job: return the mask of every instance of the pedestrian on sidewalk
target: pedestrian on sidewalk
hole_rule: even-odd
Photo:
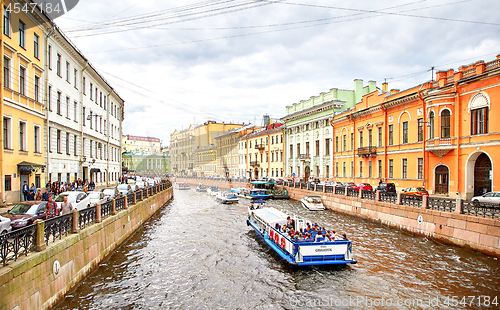
[[[61,206],[62,215],[69,214],[73,209],[73,207],[71,203],[72,202],[68,202],[68,196],[64,196],[63,200],[64,200],[61,205]]]
[[[52,195],[49,195],[49,201],[46,206],[46,212],[47,218],[51,218],[55,217],[59,215],[59,211],[56,204],[54,203],[52,199]]]

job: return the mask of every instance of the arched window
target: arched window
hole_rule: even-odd
[[[429,115],[429,139],[433,139],[434,137],[434,117],[435,115],[433,111],[431,111],[431,113]]]
[[[450,138],[450,111],[448,110],[443,110],[441,114],[441,138]]]

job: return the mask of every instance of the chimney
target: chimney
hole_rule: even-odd
[[[386,82],[385,81],[382,85],[382,90],[386,92],[388,91],[388,83]]]
[[[354,93],[355,103],[356,103],[361,101],[363,93],[362,94],[363,86],[363,80],[361,79],[355,79],[354,82],[354,87],[355,95]]]
[[[376,90],[376,81],[368,81],[369,90],[368,92],[370,93]]]
[[[391,92],[391,95],[401,92],[400,91],[399,89],[391,89],[390,94]]]

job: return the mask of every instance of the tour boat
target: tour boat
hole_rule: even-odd
[[[203,185],[200,182],[196,188],[196,192],[207,192],[207,188]]]
[[[252,205],[249,209],[249,216],[246,223],[253,228],[257,235],[262,240],[282,258],[292,265],[296,266],[354,264],[358,262],[353,258],[351,241],[347,240],[343,240],[311,242],[301,242],[293,241],[285,234],[280,232],[278,228],[288,223],[287,217],[289,216],[294,222],[294,229],[298,231],[305,228],[307,225],[305,220],[270,207],[257,208]]]
[[[226,204],[238,203],[238,197],[233,193],[225,191],[225,192],[218,192],[215,199],[220,202]]]
[[[209,186],[211,187],[207,189],[207,194],[212,196],[216,196],[220,191],[218,187],[213,185],[211,186]]]
[[[325,208],[323,204],[320,196],[314,195],[308,195],[301,199],[301,202],[302,206],[309,210],[314,211],[318,211],[325,210]]]
[[[175,182],[174,184],[174,188],[181,190],[189,190],[192,188],[189,185],[183,182]]]
[[[252,199],[267,199],[271,198],[271,197],[266,189],[250,188],[232,188],[231,191],[233,193],[239,197],[243,198]]]

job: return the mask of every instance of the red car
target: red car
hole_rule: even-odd
[[[355,186],[351,188],[358,190],[360,189],[363,190],[373,190],[372,186],[368,183],[360,183]]]
[[[429,194],[427,190],[425,188],[421,187],[416,187],[418,188],[411,188],[403,189],[402,192],[406,194],[409,194],[419,196],[428,196]]]

